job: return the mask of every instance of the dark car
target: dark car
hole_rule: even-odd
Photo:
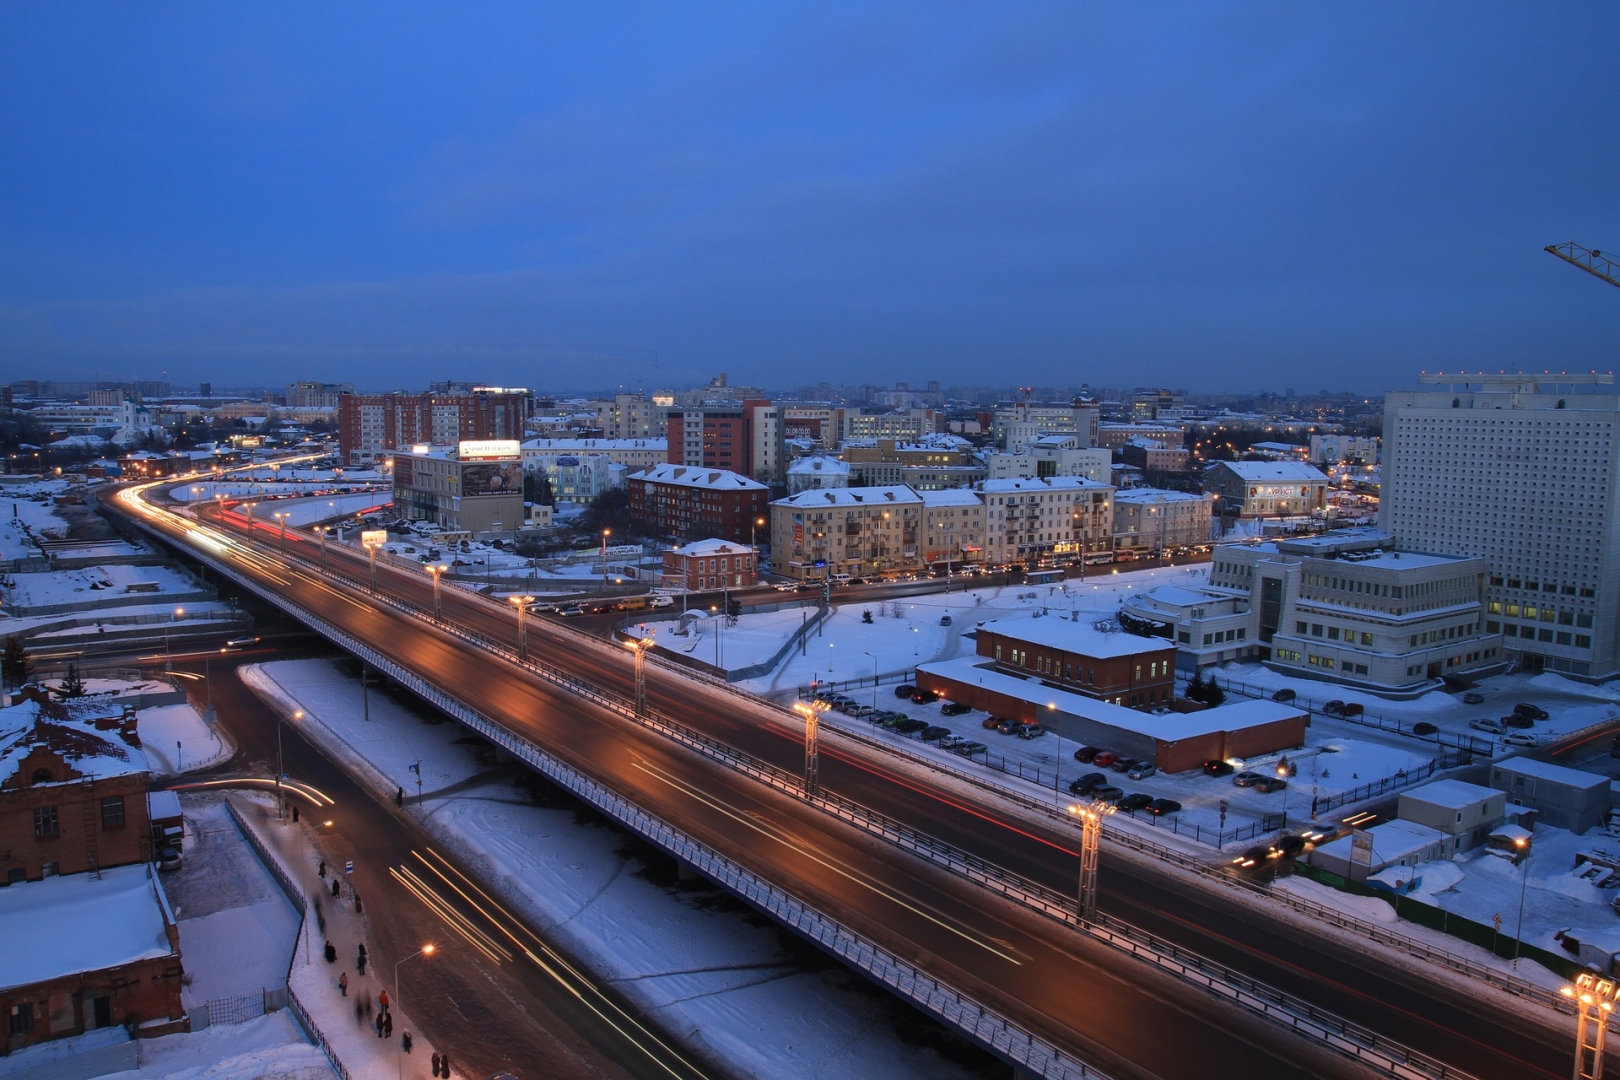
[[[911,684],[901,684],[894,688],[894,694],[896,698],[907,698],[916,692],[916,687]]]
[[[1293,689],[1287,688],[1283,688],[1278,690],[1271,695],[1272,701],[1281,703],[1293,701],[1296,697],[1296,693]]]
[[[952,625],[952,616],[947,614],[940,617],[938,625],[948,627]]]
[[[1097,788],[1107,785],[1107,779],[1104,773],[1098,772],[1093,772],[1072,780],[1069,789],[1073,795],[1085,795]]]
[[[925,742],[933,742],[951,734],[951,730],[945,727],[936,725],[931,725],[924,728],[921,733],[920,738]]]
[[[1513,713],[1501,718],[1501,722],[1505,727],[1520,729],[1528,729],[1534,727],[1534,722],[1531,717],[1517,713]]]
[[[1123,797],[1125,793],[1121,787],[1105,785],[1091,789],[1088,797],[1105,802],[1113,802]]]
[[[922,720],[908,717],[896,725],[896,729],[905,734],[911,734],[915,732],[924,730],[930,726],[927,722]]]
[[[1083,746],[1074,752],[1073,759],[1080,763],[1091,764],[1102,748],[1091,746]]]
[[[1534,721],[1545,721],[1549,719],[1549,714],[1543,709],[1532,704],[1520,702],[1515,705],[1513,711],[1515,715],[1526,717]]]
[[[1323,713],[1328,716],[1342,716],[1346,707],[1346,703],[1338,699],[1334,699],[1325,703],[1322,708]]]
[[[1417,722],[1412,727],[1412,734],[1419,736],[1427,736],[1435,734],[1438,730],[1437,726],[1428,722]]]
[[[1256,846],[1248,849],[1241,855],[1233,859],[1233,865],[1240,869],[1248,869],[1259,865],[1263,865],[1275,856],[1275,849],[1264,846]]]
[[[989,715],[981,723],[981,727],[987,729],[997,729],[1002,722],[1002,718],[993,715]]]
[[[958,702],[945,702],[941,708],[941,714],[949,716],[962,715],[972,711],[972,707]]]
[[[1303,837],[1291,834],[1280,836],[1275,846],[1276,851],[1282,856],[1290,858],[1295,857],[1302,853],[1305,849],[1307,842]]]
[[[1262,775],[1252,782],[1251,789],[1267,794],[1286,789],[1288,785],[1287,781],[1279,777],[1271,777]]]
[[[1463,702],[1472,705],[1482,704],[1485,700],[1484,694],[1476,691],[1471,691],[1464,694],[1462,698]]]
[[[1203,769],[1206,775],[1213,777],[1231,776],[1235,770],[1231,764],[1223,760],[1216,759],[1204,762]]]
[[[1120,757],[1108,763],[1108,768],[1115,772],[1126,772],[1137,764],[1136,759],[1125,757]]]
[[[1132,793],[1118,800],[1116,804],[1117,809],[1129,812],[1146,808],[1154,801],[1154,797],[1144,793]]]
[[[910,695],[910,699],[915,703],[920,704],[931,704],[939,699],[939,695],[935,691],[923,689],[917,689]]]
[[[1160,798],[1151,801],[1145,808],[1148,812],[1158,816],[1179,812],[1182,808],[1182,804],[1174,799]]]
[[[969,741],[958,745],[952,748],[955,753],[964,756],[970,756],[983,752],[988,749],[985,743],[974,741]]]

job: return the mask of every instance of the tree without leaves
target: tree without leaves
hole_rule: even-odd
[[[16,634],[6,638],[3,655],[0,655],[0,675],[7,686],[20,686],[30,681],[32,674],[32,665],[20,638]]]

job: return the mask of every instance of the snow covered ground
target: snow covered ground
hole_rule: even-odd
[[[682,654],[712,665],[729,669],[743,668],[768,661],[816,610],[812,604],[799,609],[786,609],[739,618],[737,626],[726,626],[724,617],[706,612],[691,623],[688,634],[678,633],[679,622],[667,621],[631,625],[626,632],[635,637],[651,634],[659,648],[669,652]]]
[[[218,1025],[201,1032],[170,1035],[160,1039],[140,1041],[138,1049],[139,1068],[105,1075],[105,1080],[328,1080],[336,1076],[320,1050],[307,1042],[288,1012],[280,1011],[237,1025]],[[0,1076],[12,1075],[68,1057],[75,1053],[125,1039],[121,1028],[94,1031],[75,1038],[43,1043],[0,1059]]]
[[[69,570],[31,572],[9,575],[10,586],[5,591],[6,605],[25,609],[80,604],[88,608],[111,598],[121,598],[132,594],[179,595],[189,596],[199,591],[199,583],[183,571],[167,566],[108,564]]]
[[[897,1033],[892,1017],[915,1015],[837,967],[805,966],[774,927],[760,925],[706,884],[659,881],[627,847],[623,833],[594,826],[570,801],[551,806],[528,805],[527,791],[500,780],[435,795],[435,791],[479,772],[454,723],[432,726],[401,710],[379,710],[375,694],[370,727],[359,715],[359,686],[327,661],[288,661],[241,669],[248,684],[277,709],[305,708],[311,738],[382,792],[415,785],[407,767],[421,756],[429,779],[421,819],[438,840],[483,872],[484,883],[626,993],[659,1022],[746,1076],[973,1077],[977,1052],[960,1048],[951,1055]]]
[[[229,759],[234,749],[215,726],[207,724],[199,711],[190,704],[174,704],[140,709],[138,729],[144,750],[151,765],[154,778],[170,777],[213,767]]]
[[[66,537],[67,525],[49,501],[35,501],[33,494],[50,495],[66,488],[65,482],[56,481],[7,488],[0,496],[0,561],[33,557],[42,554],[35,543],[38,538],[55,539]]]

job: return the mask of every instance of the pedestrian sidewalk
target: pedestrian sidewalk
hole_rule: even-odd
[[[357,969],[358,948],[363,941],[370,948],[366,915],[357,911],[341,865],[321,867],[323,857],[307,824],[276,819],[274,802],[267,796],[233,794],[230,798],[249,825],[276,856],[283,869],[308,898],[308,912],[289,972],[289,985],[351,1080],[394,1077],[402,1059],[404,1077],[432,1080],[431,1060],[436,1050],[411,1021],[407,1012],[392,1001],[396,992],[387,976],[368,962],[364,976]],[[387,990],[393,1022],[392,1038],[379,1038],[376,1026],[381,991]],[[399,1057],[402,1037],[407,1030],[413,1038],[412,1052]],[[327,940],[336,948],[336,961],[328,964],[323,952]],[[337,982],[346,973],[348,981],[346,996]],[[338,881],[339,896],[332,897],[333,881]]]

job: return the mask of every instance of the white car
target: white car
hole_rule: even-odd
[[[1533,734],[1522,732],[1515,732],[1504,736],[1503,741],[1505,746],[1528,748],[1538,747],[1541,743],[1539,737]]]
[[[1488,718],[1483,718],[1469,721],[1468,727],[1493,734],[1500,735],[1506,733],[1506,727],[1499,720]]]

